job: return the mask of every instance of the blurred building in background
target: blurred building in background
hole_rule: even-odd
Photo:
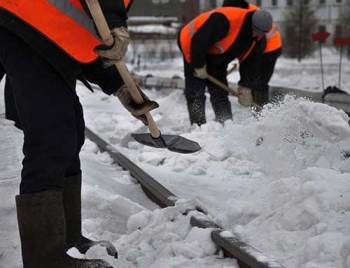
[[[135,70],[147,69],[147,62],[159,62],[173,59],[175,57],[181,55],[176,43],[177,35],[180,28],[199,14],[206,11],[217,7],[217,0],[142,0],[134,3],[129,13],[129,18],[128,23],[131,36],[131,43],[126,57],[127,61],[133,65]]]
[[[331,33],[335,37],[341,37],[348,34],[346,27],[343,22],[344,17],[346,12],[350,12],[347,8],[350,2],[349,0],[252,0],[248,1],[259,6],[263,9],[269,11],[272,15],[277,26],[283,31],[284,26],[287,24],[285,14],[291,10],[297,8],[305,9],[307,7],[314,12],[314,14],[317,20],[317,26],[315,31],[320,31],[325,30]]]
[[[137,16],[165,17],[176,17],[179,23],[187,23],[196,16],[201,13],[217,6],[217,0],[143,0],[135,2],[130,11],[129,14],[130,17]]]
[[[177,34],[182,25],[187,23],[199,14],[222,5],[223,0],[144,0],[140,1],[136,1],[129,13],[129,24],[132,40],[131,48],[128,52],[127,58],[131,63],[138,64],[139,70],[143,65],[146,69],[146,61],[162,61],[174,58],[180,54],[176,42]],[[271,13],[277,26],[281,32],[284,45],[288,45],[301,48],[303,44],[292,44],[287,37],[294,39],[300,40],[300,43],[308,40],[313,32],[325,30],[331,33],[328,43],[331,46],[333,37],[346,37],[350,36],[350,0],[246,0],[254,4]]]

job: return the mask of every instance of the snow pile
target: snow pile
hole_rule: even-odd
[[[210,214],[222,226],[231,231],[240,238],[288,267],[297,268],[322,267],[341,267],[349,254],[345,253],[350,233],[350,166],[350,159],[344,156],[344,151],[349,149],[350,135],[349,118],[345,113],[329,106],[304,99],[296,99],[291,96],[286,96],[283,102],[266,106],[259,116],[252,116],[249,110],[233,106],[235,116],[233,122],[227,122],[224,126],[212,121],[200,127],[186,128],[190,132],[181,134],[200,143],[202,150],[196,154],[184,155],[175,154],[164,151],[160,154],[158,150],[133,143],[130,151],[123,149],[147,171],[181,197],[191,198],[197,196],[208,206]],[[176,126],[185,130],[182,124],[188,124],[183,117]],[[334,242],[326,244],[322,237],[328,237]],[[164,129],[168,132],[172,132],[174,128]],[[131,151],[138,150],[137,156]],[[165,103],[170,100],[161,99]]]
[[[267,105],[257,118],[253,116],[245,119],[239,124],[229,124],[223,129],[225,149],[233,156],[244,154],[247,159],[256,163],[274,177],[297,175],[303,168],[314,166],[329,167],[339,164],[340,156],[349,143],[350,133],[349,118],[344,112],[320,103],[314,103],[304,99],[296,99],[291,96],[286,96],[284,100],[280,103]]]
[[[224,132],[228,131],[224,142],[232,156],[245,159],[253,162],[254,169],[250,171],[251,179],[255,179],[254,174],[258,169],[266,176],[262,187],[251,192],[246,192],[235,198],[230,198],[223,206],[223,211],[218,217],[220,222],[245,241],[254,245],[265,252],[274,252],[273,257],[278,259],[283,258],[288,260],[289,256],[300,256],[284,263],[288,267],[349,267],[342,264],[348,262],[349,251],[346,252],[350,230],[350,178],[349,173],[350,161],[343,156],[343,150],[350,147],[350,128],[348,124],[349,118],[345,113],[323,104],[314,103],[301,99],[296,100],[287,96],[282,103],[266,107],[259,118],[249,118],[242,126],[228,125]],[[264,241],[275,241],[267,247]]]
[[[183,202],[174,207],[170,207],[162,210],[156,210],[152,212],[142,212],[133,216],[129,220],[128,225],[129,229],[132,233],[130,235],[122,236],[118,242],[117,246],[122,248],[121,252],[124,252],[123,248],[127,248],[127,254],[126,259],[138,267],[230,267],[237,267],[234,261],[222,259],[222,254],[217,255],[218,249],[213,243],[210,236],[211,229],[201,229],[196,227],[192,228],[189,222],[191,216],[198,212],[189,212],[186,216],[182,213],[196,208],[190,203]]]
[[[76,249],[70,249],[69,254],[77,258],[85,258],[90,259],[99,258],[103,258],[115,267],[151,267],[155,268],[168,267],[191,267],[238,268],[237,263],[233,260],[223,258],[222,254],[212,241],[210,236],[211,229],[192,228],[190,224],[190,217],[198,213],[194,211],[196,202],[192,200],[186,201],[179,200],[176,206],[163,209],[157,209],[153,212],[145,210],[130,216],[127,222],[127,229],[124,234],[114,243],[118,251],[119,259],[117,260],[107,255],[104,249],[100,246],[96,246],[90,249],[85,256],[80,254]],[[95,220],[89,220],[89,224],[84,223],[85,230],[92,233],[101,233],[96,230],[96,225],[105,231],[109,227],[115,226],[115,219],[113,216],[106,226]],[[98,209],[100,215],[109,215],[105,212]],[[114,236],[109,236],[110,240]]]

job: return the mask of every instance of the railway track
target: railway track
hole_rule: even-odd
[[[249,245],[225,230],[214,222],[208,219],[202,209],[198,208],[197,209],[200,213],[196,216],[191,217],[190,222],[193,227],[204,228],[212,228],[211,238],[216,245],[222,249],[225,257],[230,258],[235,258],[241,268],[286,268],[274,260],[268,257],[261,252]],[[147,197],[161,207],[174,206],[179,197],[174,194],[158,182],[152,177],[112,146],[105,141],[90,129],[86,128],[85,133],[86,137],[98,145],[101,150],[106,152],[124,169],[129,171],[131,176],[135,178],[140,184]]]
[[[280,100],[284,96],[288,94],[298,97],[310,99],[315,102],[319,102],[324,103],[334,108],[341,109],[350,116],[350,95],[346,94],[331,93],[326,95],[323,99],[323,92],[315,92],[305,91],[298,89],[275,86],[270,86],[269,95],[269,101],[276,101]],[[138,75],[132,76],[136,79],[140,87],[150,89],[154,88],[159,90],[160,89],[185,89],[185,82],[183,78],[177,77],[170,78],[166,77],[155,77],[151,75],[142,76]],[[235,90],[237,90],[238,85],[234,83],[229,83],[229,87]],[[93,89],[100,90],[97,86],[93,86]]]

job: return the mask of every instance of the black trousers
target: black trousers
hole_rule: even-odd
[[[18,113],[16,107],[14,98],[11,85],[8,77],[6,76],[4,91],[5,112],[5,118],[9,120],[14,121],[17,128],[21,129],[21,125],[20,125]],[[2,80],[5,74],[5,70],[3,66],[0,64],[0,81]]]
[[[82,108],[75,91],[69,86],[58,72],[44,59],[15,34],[5,29],[0,27],[0,62],[3,66],[10,82],[18,113],[24,134],[23,152],[24,156],[21,177],[20,194],[36,192],[51,189],[61,189],[64,177],[81,173],[79,153],[84,141],[84,121]]]
[[[265,53],[262,54],[261,59],[261,64],[260,64],[258,73],[257,82],[252,90],[254,91],[258,91],[266,93],[268,93],[269,89],[269,83],[274,72],[275,67],[277,60],[280,56],[282,52],[281,48],[271,52]]]
[[[3,66],[0,64],[0,81],[1,81],[5,74],[5,70]]]
[[[194,68],[187,63],[184,58],[184,65],[185,85],[185,89],[184,93],[187,101],[200,100],[200,99],[205,100],[205,90],[208,86],[208,91],[210,95],[210,100],[212,103],[225,101],[229,101],[228,96],[228,92],[218,86],[214,84],[208,80],[201,79],[194,77]],[[208,73],[227,85],[226,68],[214,69],[209,65],[207,69]]]

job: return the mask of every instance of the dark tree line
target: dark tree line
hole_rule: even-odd
[[[285,56],[293,58],[297,58],[299,61],[306,56],[311,54],[314,50],[314,45],[311,39],[311,34],[315,32],[317,23],[317,20],[315,16],[315,11],[308,3],[308,1],[302,0],[297,0],[299,1],[294,1],[294,5],[290,6],[284,13],[286,23],[285,25],[283,43],[283,52]]]

